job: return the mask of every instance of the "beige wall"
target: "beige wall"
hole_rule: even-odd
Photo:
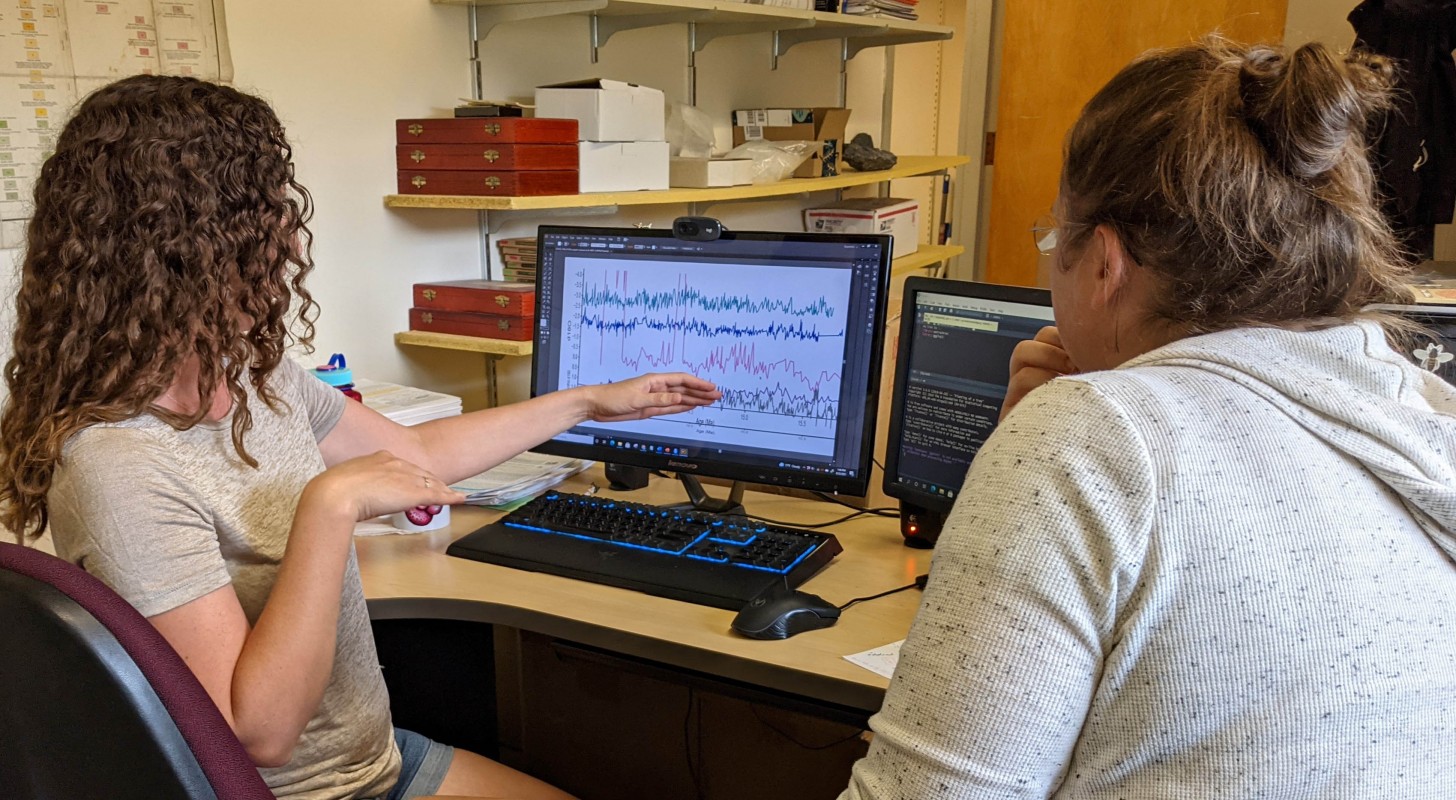
[[[331,352],[344,351],[357,375],[427,387],[464,396],[468,409],[484,405],[483,356],[395,346],[392,333],[406,328],[413,282],[478,277],[482,274],[479,222],[474,212],[385,209],[382,197],[394,191],[393,122],[395,118],[440,115],[471,92],[466,9],[416,0],[228,0],[226,10],[237,87],[269,99],[285,125],[294,147],[299,178],[314,195],[315,270],[308,285],[322,308],[316,339],[320,364]],[[599,65],[590,63],[586,18],[574,17],[519,23],[498,29],[482,46],[485,96],[528,99],[537,84],[600,75],[663,88],[670,100],[687,100],[686,25],[622,32],[605,44]],[[768,33],[713,40],[698,56],[698,106],[717,117],[719,146],[729,147],[728,110],[744,106],[833,105],[839,98],[838,41],[814,42],[794,48],[771,70]],[[954,116],[948,133],[936,105],[936,81],[917,78],[925,64],[946,63],[934,44],[900,48],[906,65],[898,74],[894,98],[903,153],[939,142],[940,152],[955,152]],[[849,133],[867,131],[880,139],[886,70],[885,50],[869,49],[849,62],[847,103],[853,110]],[[774,202],[720,204],[698,209],[740,229],[802,230],[801,207],[834,199],[828,193]],[[687,207],[649,206],[587,216],[495,215],[490,224],[506,235],[524,234],[550,219],[593,225],[667,224]],[[528,358],[501,361],[503,400],[522,399],[529,393]],[[13,297],[18,250],[4,250],[6,286],[0,289]],[[928,16],[939,19],[943,0],[924,0]],[[5,304],[0,316],[5,331],[13,324],[13,304]],[[952,55],[949,70],[959,77],[959,58]]]
[[[1295,47],[1311,41],[1318,41],[1341,48],[1348,48],[1354,41],[1354,32],[1346,17],[1357,4],[1357,0],[1290,0],[1288,4],[1285,43]]]

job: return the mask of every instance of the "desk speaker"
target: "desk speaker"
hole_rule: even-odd
[[[900,500],[900,528],[906,546],[915,548],[926,549],[932,548],[937,540],[946,518],[946,513],[929,509],[912,503]]]

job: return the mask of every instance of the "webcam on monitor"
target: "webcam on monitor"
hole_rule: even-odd
[[[676,238],[689,241],[711,241],[718,240],[726,229],[720,221],[711,217],[689,216],[676,218],[673,224],[673,234]]]

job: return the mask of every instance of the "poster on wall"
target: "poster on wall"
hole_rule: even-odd
[[[233,78],[221,0],[0,0],[0,248],[14,248],[23,245],[24,226],[31,213],[31,187],[43,161],[50,155],[66,115],[79,99],[104,84],[135,74],[181,75],[226,82]]]

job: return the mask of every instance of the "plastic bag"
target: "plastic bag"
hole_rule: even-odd
[[[693,106],[673,102],[669,108],[666,124],[666,138],[670,146],[670,155],[691,158],[710,158],[716,142],[711,116]]]
[[[730,151],[725,157],[751,159],[753,163],[753,184],[772,183],[788,179],[811,155],[820,149],[822,143],[811,141],[771,141],[759,139],[748,141]]]

